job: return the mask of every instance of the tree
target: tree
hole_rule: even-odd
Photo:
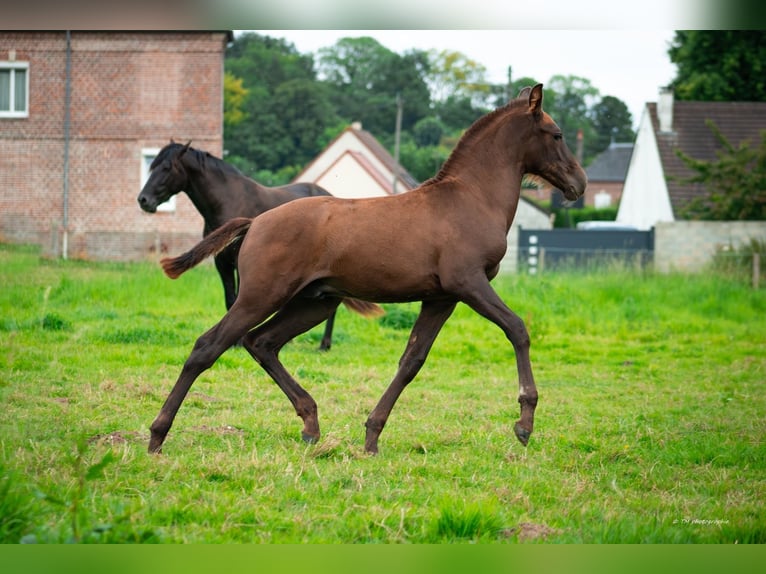
[[[612,96],[605,96],[591,108],[590,115],[594,131],[595,140],[593,144],[593,149],[597,154],[607,148],[612,141],[619,142],[632,142],[635,136],[632,126],[632,116],[626,104],[621,100]]]
[[[717,160],[707,161],[695,159],[678,150],[677,154],[689,168],[696,172],[694,176],[679,180],[688,184],[702,184],[707,193],[691,201],[682,213],[692,219],[721,220],[766,220],[766,130],[761,132],[761,141],[757,148],[752,148],[749,141],[743,141],[738,147],[734,147],[723,135],[713,121],[706,122],[723,148],[716,152]]]
[[[690,31],[676,31],[673,42],[668,51],[671,61],[677,65],[677,75],[670,85],[677,100],[698,101],[766,101],[766,31],[758,30],[694,30]]]
[[[318,53],[318,71],[322,81],[329,86],[329,96],[339,115],[349,122],[361,121],[364,127],[377,137],[392,136],[394,132],[398,97],[403,101],[402,127],[405,131],[429,113],[430,94],[423,78],[423,71],[428,65],[423,52],[413,51],[400,55],[390,50],[371,37],[354,38],[342,38],[333,46],[320,49]]]
[[[583,163],[587,165],[588,161],[598,152],[597,139],[590,115],[590,108],[597,100],[600,92],[591,84],[590,80],[576,76],[554,75],[545,87],[545,109],[555,120],[563,132],[565,140],[573,153],[576,153],[578,131],[582,131],[584,144]]]
[[[405,137],[400,148],[400,162],[417,181],[424,181],[434,176],[439,170],[450,154],[452,148],[445,145],[418,146],[413,139],[409,137]]]
[[[439,144],[445,132],[444,124],[437,117],[429,116],[417,122],[411,131],[415,142],[420,147],[435,146]]]
[[[334,109],[331,104],[325,86],[314,81],[306,79],[295,79],[283,83],[276,87],[273,93],[272,110],[280,118],[283,132],[289,140],[289,156],[281,158],[280,165],[304,165],[313,159],[321,150],[319,145],[320,139],[328,125],[331,125],[337,121]]]
[[[280,38],[275,38],[250,32],[238,35],[227,49],[225,59],[225,69],[237,77],[243,78],[246,88],[263,87],[270,91],[280,84],[293,79],[315,79],[314,64],[313,56],[299,53],[294,45]]]
[[[243,108],[246,98],[248,94],[248,90],[243,85],[243,80],[235,76],[230,72],[226,71],[224,75],[224,129],[233,127],[245,120],[247,115]]]
[[[444,125],[446,130],[453,133],[460,133],[471,125],[476,120],[490,110],[475,107],[471,99],[466,97],[450,96],[443,102],[438,102],[434,104],[434,112],[439,119]]]
[[[252,33],[247,33],[237,37],[227,51],[225,63],[226,71],[225,113],[224,131],[227,160],[252,177],[264,170],[275,172],[291,166],[301,166],[321,151],[319,140],[328,126],[337,124],[338,119],[330,102],[328,93],[316,80],[313,57],[298,53],[293,45],[282,40]]]
[[[486,67],[458,51],[440,50],[431,50],[427,53],[428,65],[425,77],[431,93],[432,107],[437,117],[443,122],[445,129],[451,132],[461,132],[477,119],[495,107],[504,103],[497,100],[498,91],[504,92],[503,87],[490,84],[486,78]]]
[[[484,105],[486,97],[490,92],[490,86],[486,79],[486,67],[457,51],[439,50],[432,49],[427,53],[429,65],[425,80],[429,86],[432,100],[436,102],[444,102],[450,97],[458,99],[465,98],[471,99],[475,105],[480,106]]]

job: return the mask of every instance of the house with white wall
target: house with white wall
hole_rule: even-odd
[[[391,155],[370,132],[362,129],[361,123],[355,122],[338,135],[326,148],[293,179],[294,182],[310,182],[320,185],[337,197],[346,198],[356,198],[386,196],[405,192],[417,187],[418,183]]]
[[[623,190],[616,221],[646,231],[661,222],[672,222],[682,218],[683,209],[693,199],[708,193],[703,185],[684,183],[684,179],[694,175],[678,155],[679,150],[695,159],[707,161],[715,160],[722,146],[706,122],[712,121],[726,139],[735,147],[747,140],[755,147],[759,144],[761,131],[766,129],[766,102],[713,102],[675,101],[671,90],[662,90],[657,102],[647,103],[643,111]]]

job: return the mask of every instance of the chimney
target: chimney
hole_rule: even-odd
[[[358,121],[354,121],[356,122],[352,122],[351,126],[353,130],[360,131],[362,130],[362,123]]]
[[[576,137],[576,151],[575,155],[578,163],[582,164],[583,156],[583,143],[584,137],[582,129],[578,129]]]
[[[673,131],[673,109],[674,97],[672,89],[668,88],[661,88],[657,106],[657,110],[659,122],[659,128],[660,132],[668,133]]]

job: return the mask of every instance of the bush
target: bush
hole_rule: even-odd
[[[583,208],[561,209],[555,211],[554,228],[575,228],[577,224],[582,221],[615,221],[618,207],[598,208],[588,206]]]

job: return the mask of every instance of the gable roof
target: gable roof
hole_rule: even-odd
[[[673,212],[677,217],[687,203],[693,198],[707,192],[702,184],[686,184],[678,182],[675,178],[686,178],[695,175],[676,154],[676,150],[680,149],[687,155],[699,160],[717,160],[716,152],[721,146],[714,134],[706,124],[706,120],[711,120],[731,144],[736,147],[748,139],[752,146],[757,146],[760,140],[760,132],[766,129],[766,102],[707,102],[673,101],[672,106],[672,123],[669,129],[661,130],[657,103],[647,103],[647,108],[655,135],[662,165],[667,183],[668,193]]]
[[[388,169],[393,173],[397,167],[397,163],[393,157],[379,142],[371,133],[360,127],[352,126],[346,129],[354,129],[356,134],[359,138]],[[398,164],[398,175],[402,182],[408,189],[412,189],[418,186],[418,182],[404,167]]]
[[[396,193],[413,189],[420,183],[403,167],[395,161],[391,155],[370,132],[362,129],[361,124],[355,123],[346,128],[331,141],[323,151],[308,164],[304,168],[292,181],[312,181],[317,184],[323,177],[328,176],[328,171],[340,164],[342,158],[350,159],[358,164],[360,169],[367,173],[377,186],[381,188],[384,194],[393,194],[393,174],[398,173]],[[349,137],[355,139],[358,143],[349,144]]]
[[[609,147],[598,155],[585,170],[588,177],[589,182],[599,181],[602,182],[624,182],[627,172],[634,146],[634,143],[618,143],[612,142]]]

